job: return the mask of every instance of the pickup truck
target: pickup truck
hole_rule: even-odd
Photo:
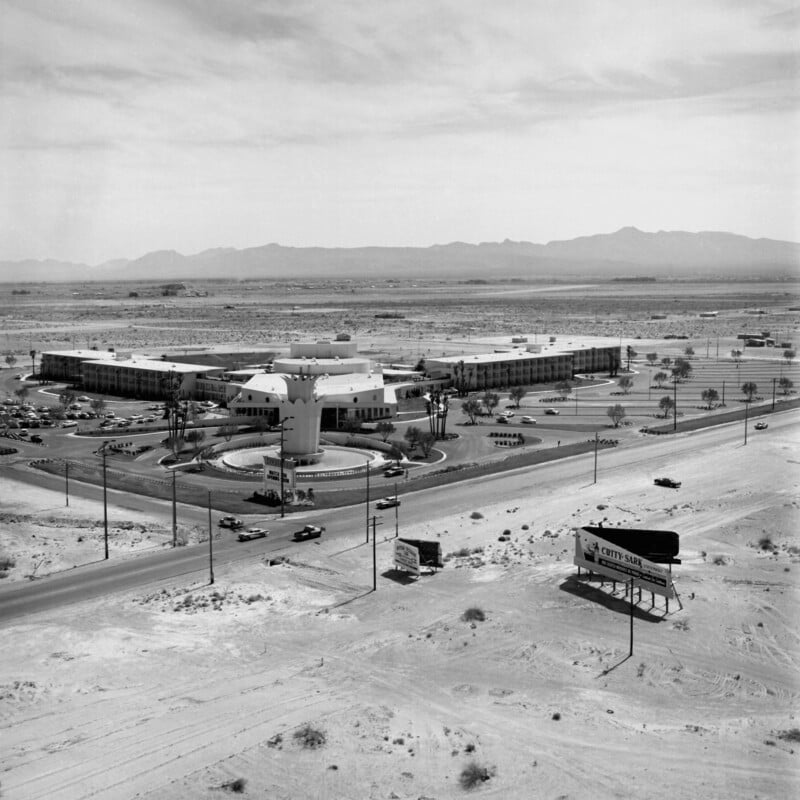
[[[234,516],[223,516],[219,521],[218,526],[233,529],[238,529],[244,526],[243,521]]]
[[[293,541],[304,541],[310,539],[319,538],[325,530],[325,526],[318,526],[307,524],[301,530],[297,531],[293,534]]]

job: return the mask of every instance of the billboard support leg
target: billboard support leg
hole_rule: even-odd
[[[629,656],[633,657],[633,634],[634,612],[634,582],[631,578],[630,585],[630,635]]]

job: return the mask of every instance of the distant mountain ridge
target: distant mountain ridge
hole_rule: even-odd
[[[317,278],[369,279],[485,279],[575,277],[603,280],[627,276],[666,278],[781,279],[800,275],[800,243],[752,238],[724,232],[646,232],[627,226],[614,233],[593,235],[542,244],[510,241],[474,244],[460,242],[424,247],[297,248],[271,244],[239,250],[221,247],[186,256],[172,250],[153,251],[133,260],[117,259],[94,266],[52,260],[0,261],[0,282],[62,282],[128,280],[175,280],[244,279],[291,280]]]

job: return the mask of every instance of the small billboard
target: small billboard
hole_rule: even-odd
[[[420,572],[420,563],[419,550],[414,546],[399,539],[395,541],[395,547],[394,558],[396,566],[405,570],[415,575],[419,576]]]
[[[635,585],[669,599],[675,597],[670,574],[668,569],[622,547],[584,528],[576,531],[574,564],[612,579],[622,581],[634,580]]]
[[[436,568],[441,568],[445,565],[442,558],[441,545],[440,541],[424,540],[403,538],[400,540],[416,548],[419,554],[421,566]]]

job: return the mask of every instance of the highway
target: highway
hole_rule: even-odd
[[[119,561],[102,561],[30,582],[0,586],[0,621],[5,622],[39,612],[114,593],[144,588],[158,582],[183,578],[197,582],[209,576],[208,542],[197,545],[153,552]],[[591,453],[438,488],[403,495],[399,515],[401,537],[405,529],[460,511],[469,512],[486,503],[514,502],[515,498],[537,494],[544,497],[557,492],[571,492],[578,498],[582,490],[593,483],[595,458]],[[366,509],[362,506],[298,514],[281,519],[272,515],[248,517],[248,524],[269,528],[270,537],[240,544],[229,530],[213,540],[215,569],[235,561],[273,555],[286,555],[301,558],[305,548],[314,547],[314,542],[292,543],[291,534],[309,520],[326,526],[325,540],[339,539],[344,550],[365,541]],[[680,479],[681,457],[712,446],[730,445],[732,458],[743,458],[743,423],[737,422],[700,431],[669,436],[640,438],[623,443],[619,448],[601,451],[598,460],[598,484],[602,485],[603,477],[621,470],[651,486],[653,476],[664,472]],[[796,410],[769,415],[769,431],[749,434],[751,446],[759,446],[752,436],[785,436],[798,419]],[[171,520],[171,504],[125,494],[125,505],[163,514],[167,528]],[[373,501],[387,492],[383,489],[375,491],[369,514],[381,515],[384,523],[378,530],[379,541],[394,534],[394,510],[377,511]],[[180,519],[207,526],[207,511],[195,507],[179,506]],[[102,488],[81,484],[80,492],[97,499],[102,496]],[[690,496],[683,487],[681,500]]]

